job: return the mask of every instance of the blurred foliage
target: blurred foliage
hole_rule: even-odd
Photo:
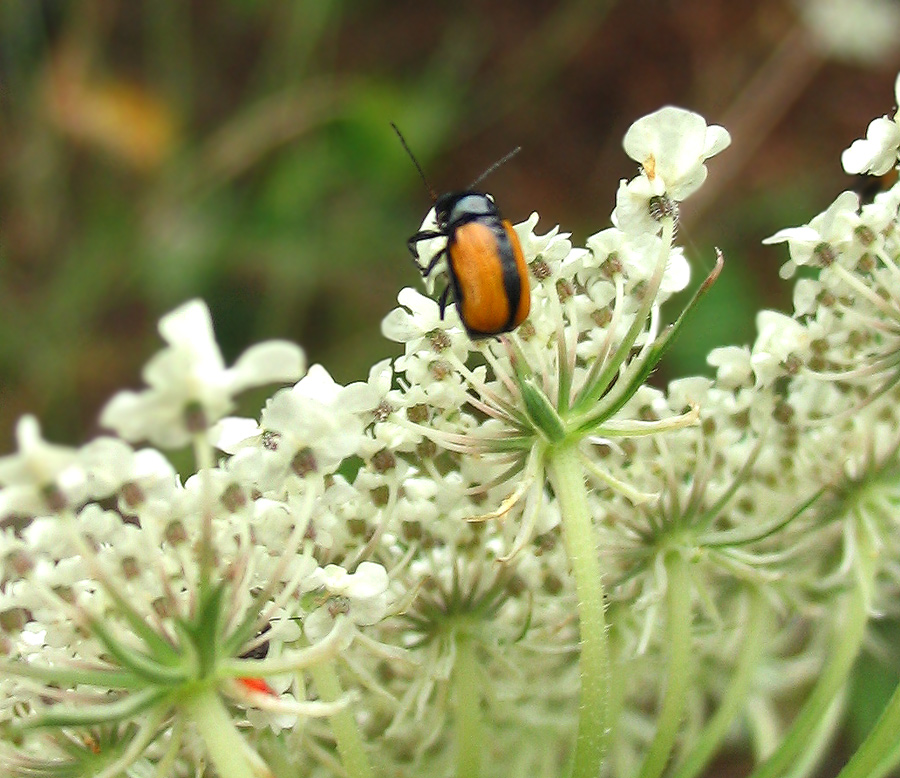
[[[315,0],[285,3],[90,0],[6,0],[0,7],[0,329],[0,426],[6,439],[21,412],[37,412],[52,437],[73,442],[93,433],[96,411],[114,390],[137,383],[141,364],[155,347],[154,325],[160,314],[194,295],[209,301],[227,357],[260,337],[297,339],[342,382],[364,377],[368,365],[397,351],[380,337],[379,323],[403,285],[419,283],[403,246],[429,204],[428,197],[388,124],[396,121],[438,190],[462,186],[516,144],[525,151],[487,182],[514,221],[538,209],[546,229],[559,222],[579,240],[607,225],[618,180],[635,172],[619,146],[629,122],[666,102],[680,103],[729,126],[735,137],[732,180],[716,185],[701,212],[686,210],[680,234],[699,276],[712,265],[714,244],[724,248],[728,265],[717,288],[678,346],[659,380],[702,369],[710,345],[750,341],[759,305],[788,305],[777,285],[778,249],[760,250],[759,239],[787,224],[804,222],[843,186],[837,154],[874,116],[887,110],[894,62],[866,71],[809,54],[804,69],[778,51],[800,24],[784,0],[749,5],[685,0],[611,4],[591,1],[435,5]],[[768,69],[798,87],[766,89],[760,101],[758,79]]]
[[[138,384],[141,365],[157,347],[156,320],[188,297],[202,296],[210,304],[226,359],[263,337],[296,339],[342,383],[363,378],[369,365],[398,351],[381,337],[379,325],[402,286],[419,283],[404,246],[429,206],[428,196],[389,126],[398,123],[437,190],[461,187],[517,144],[524,151],[487,183],[514,222],[537,210],[546,230],[559,222],[579,242],[608,225],[618,181],[635,173],[620,140],[631,121],[667,102],[689,107],[733,132],[734,146],[712,163],[709,184],[685,208],[679,234],[699,279],[714,265],[714,245],[724,250],[727,268],[655,381],[703,370],[711,346],[752,342],[756,310],[791,305],[777,274],[784,249],[760,247],[759,240],[784,226],[804,223],[850,183],[839,167],[839,152],[863,133],[869,120],[890,110],[897,55],[863,65],[830,60],[806,33],[789,0],[734,3],[723,0],[640,0],[621,4],[588,0],[437,4],[322,0],[264,3],[247,0],[85,0],[5,0],[0,6],[0,431],[7,442],[21,412],[37,413],[49,438],[72,443],[94,434],[97,410],[116,389]]]

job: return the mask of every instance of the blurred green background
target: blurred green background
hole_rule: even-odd
[[[865,63],[827,55],[791,4],[780,0],[743,4],[725,0],[453,3],[370,2],[133,1],[2,0],[0,11],[0,439],[11,446],[15,419],[25,411],[39,414],[48,437],[72,443],[94,433],[97,410],[119,388],[138,385],[140,366],[158,346],[158,316],[192,296],[207,299],[227,358],[263,337],[296,339],[342,383],[362,378],[371,364],[398,350],[380,336],[379,324],[402,286],[420,284],[404,245],[431,203],[388,123],[397,122],[438,190],[462,187],[517,144],[523,152],[487,183],[514,222],[537,210],[545,229],[559,223],[579,241],[608,225],[617,182],[637,169],[621,150],[621,138],[632,120],[669,102],[691,108],[732,131],[735,144],[712,163],[710,183],[684,208],[680,234],[699,279],[712,266],[715,244],[727,254],[726,272],[670,358],[658,380],[705,369],[704,355],[712,345],[749,342],[758,306],[789,306],[788,287],[776,278],[784,250],[759,246],[759,240],[781,227],[806,221],[850,182],[839,167],[839,153],[876,116],[892,110],[895,49]]]
[[[864,133],[868,120],[892,111],[900,29],[887,16],[859,47],[851,25],[819,12],[818,28],[789,1],[669,0],[456,3],[209,0],[1,0],[0,25],[0,450],[9,449],[17,416],[36,412],[49,439],[74,443],[96,434],[96,412],[115,390],[138,385],[141,366],[160,344],[154,327],[160,315],[193,296],[209,302],[226,359],[261,338],[282,337],[298,341],[342,383],[364,378],[371,364],[399,350],[380,336],[380,324],[402,286],[420,283],[404,245],[431,203],[388,123],[399,124],[437,190],[460,188],[516,145],[524,150],[486,184],[514,222],[538,210],[543,230],[559,223],[579,242],[608,224],[618,181],[637,172],[620,147],[629,123],[668,102],[688,107],[732,131],[734,146],[712,162],[709,184],[685,205],[679,234],[695,269],[695,285],[713,265],[715,245],[725,250],[726,270],[655,379],[659,381],[705,369],[705,354],[715,345],[752,342],[755,312],[762,306],[789,309],[790,287],[776,276],[786,253],[758,242],[781,227],[805,222],[854,182],[840,171],[839,152]],[[878,694],[865,686],[852,705],[858,726],[877,711]],[[845,4],[858,16],[871,1]]]

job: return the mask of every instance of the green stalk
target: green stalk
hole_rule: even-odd
[[[896,760],[898,755],[898,740],[900,740],[900,685],[898,685],[873,728],[855,753],[839,774],[837,778],[869,778],[885,769],[881,766],[892,767],[891,761]]]
[[[547,469],[560,507],[564,540],[569,561],[575,580],[582,652],[579,659],[581,683],[579,724],[571,774],[572,778],[598,778],[607,748],[607,729],[609,722],[609,651],[602,579],[595,535],[588,507],[584,473],[576,443],[569,442],[550,449],[548,453]]]
[[[198,587],[201,601],[211,585],[211,579],[214,561],[213,536],[212,524],[215,509],[210,472],[214,466],[215,460],[213,449],[205,432],[195,434],[193,439],[195,463],[201,482],[201,536],[198,548],[199,576]]]
[[[892,773],[900,762],[900,740],[895,745],[893,750],[881,761],[876,769],[870,774],[870,778],[882,778]]]
[[[347,706],[329,718],[340,758],[348,778],[371,778],[373,774],[359,729],[351,708]],[[321,699],[327,702],[332,702],[340,698],[342,691],[334,661],[329,661],[312,665],[309,670]]]
[[[670,778],[695,778],[703,772],[717,751],[735,719],[746,701],[754,674],[757,669],[767,634],[765,629],[767,609],[762,594],[754,587],[750,592],[749,612],[746,618],[743,643],[728,686],[715,713],[700,732],[695,742]]]
[[[608,691],[608,734],[609,750],[607,775],[622,775],[628,772],[625,768],[625,740],[620,735],[622,712],[625,706],[626,686],[625,680],[629,670],[628,663],[624,656],[625,652],[621,631],[616,624],[617,611],[607,612],[609,620],[610,679]]]
[[[840,689],[823,717],[818,723],[804,749],[788,771],[784,774],[784,778],[812,778],[825,760],[836,733],[840,725],[845,707],[847,692],[847,685]]]
[[[855,584],[844,601],[844,617],[836,624],[833,642],[833,650],[806,702],[776,750],[752,772],[749,778],[779,778],[790,770],[807,748],[816,730],[827,715],[838,692],[844,687],[862,645],[868,621],[869,594],[874,580],[876,554],[871,538],[862,521],[856,521],[856,534],[858,550]]]
[[[456,761],[458,778],[479,778],[481,771],[484,730],[481,707],[482,698],[481,689],[482,682],[474,642],[467,636],[461,634],[456,637],[456,654],[451,676],[452,694],[456,732]]]
[[[241,736],[218,693],[212,688],[205,688],[186,698],[181,705],[186,716],[196,728],[204,742],[209,756],[220,778],[256,778]]]
[[[691,665],[692,632],[691,625],[691,611],[692,591],[688,563],[678,550],[667,553],[665,564],[668,580],[666,589],[667,639],[669,650],[667,687],[660,708],[655,736],[649,747],[639,773],[639,778],[659,778],[669,761],[684,716]]]

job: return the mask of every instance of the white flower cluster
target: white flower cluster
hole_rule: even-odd
[[[678,203],[704,183],[707,161],[730,143],[728,133],[686,110],[667,107],[632,126],[624,146],[641,171],[619,187],[611,225],[577,247],[558,229],[536,234],[537,214],[516,227],[532,281],[531,315],[513,334],[472,342],[452,310],[409,288],[382,324],[385,336],[404,345],[403,355],[374,365],[366,381],[343,387],[289,343],[262,343],[225,367],[204,304],[191,302],[161,320],[166,348],[145,367],[146,390],[114,396],[100,420],[117,434],[72,449],[45,443],[33,417],[20,420],[17,453],[0,459],[0,769],[4,775],[195,775],[210,760],[222,778],[256,775],[557,776],[573,763],[575,774],[658,777],[669,762],[679,778],[696,778],[731,731],[751,740],[774,776],[826,730],[873,613],[890,611],[900,585],[900,544],[896,521],[900,363],[900,188],[864,203],[848,192],[807,225],[775,234],[791,251],[783,276],[797,272],[794,316],[762,311],[753,346],[724,346],[708,356],[716,377],[688,377],[654,388],[647,379],[721,267],[721,258],[683,313],[667,324],[660,306],[689,283],[691,268],[674,240]],[[881,172],[897,164],[898,143],[881,124],[848,153],[848,168]],[[236,395],[248,387],[286,381],[255,419],[229,418]],[[817,708],[787,722],[782,699],[810,689]],[[192,445],[196,467],[182,483],[165,450]]]

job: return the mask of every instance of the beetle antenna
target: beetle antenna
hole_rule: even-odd
[[[489,167],[475,180],[468,186],[469,190],[473,189],[492,173],[507,162],[521,151],[521,147],[519,145]]]
[[[437,201],[437,194],[428,181],[421,166],[408,145],[403,135],[395,123],[391,122],[391,126],[397,135],[404,149],[412,161],[416,168],[433,202]]]

